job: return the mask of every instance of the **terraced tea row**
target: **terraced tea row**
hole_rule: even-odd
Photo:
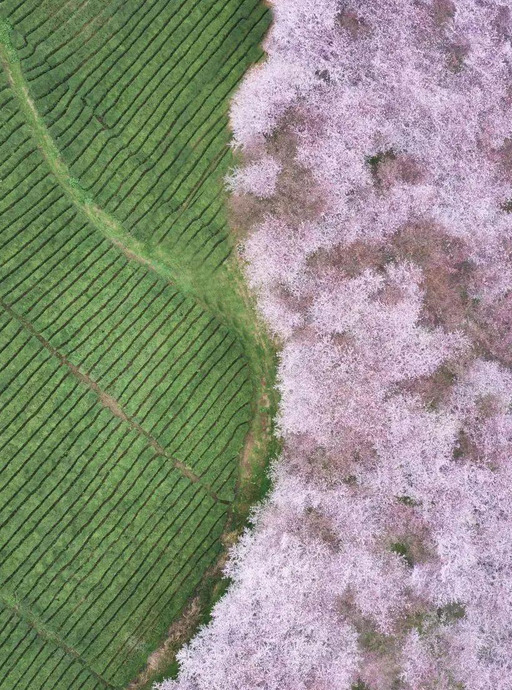
[[[232,437],[242,435],[245,428],[239,426],[239,414],[246,422],[249,392],[244,375],[245,360],[232,335],[158,276],[153,274],[144,266],[130,260],[81,217],[78,209],[60,193],[38,150],[27,153],[21,148],[9,163],[11,170],[2,178],[13,187],[3,199],[6,211],[1,222],[0,250],[3,258],[1,293],[5,302],[24,315],[49,342],[90,375],[158,440],[184,461],[190,458],[194,471],[203,472]],[[45,214],[40,213],[41,198],[49,205]],[[15,116],[10,123],[11,131],[15,131],[17,120]],[[9,108],[8,103],[2,113],[8,117]]]
[[[122,417],[133,413],[145,430],[170,448],[227,499],[232,493],[238,451],[247,423],[248,389],[241,352],[225,329],[140,265],[131,266],[124,255],[84,223],[77,224],[62,199],[64,225],[31,223],[22,233],[9,225],[2,235],[5,266],[2,283],[2,358],[2,508],[0,512],[2,592],[35,612],[44,625],[53,625],[98,673],[125,680],[144,662],[160,621],[171,621],[197,584],[203,570],[217,554],[226,506],[213,501],[205,489],[181,477],[167,457],[159,458],[145,436],[134,434]],[[24,323],[29,318],[31,328],[101,387],[101,396],[92,396],[85,385],[33,336]],[[67,242],[65,255],[59,252],[60,242]],[[15,308],[24,317],[12,319]]]
[[[254,0],[194,0],[142,2],[24,2],[8,0],[4,4],[14,30],[13,35],[33,97],[73,174],[102,207],[115,214],[133,234],[151,245],[158,244],[187,260],[217,266],[230,251],[223,208],[222,177],[232,159],[226,146],[227,98],[240,80],[247,66],[259,57],[258,43],[268,23],[267,10]]]
[[[0,399],[2,410],[0,448],[0,687],[53,689],[123,687],[137,673],[218,555],[229,504],[234,500],[240,451],[250,423],[253,391],[247,359],[235,334],[191,296],[180,289],[165,266],[165,250],[156,256],[150,233],[158,233],[159,189],[177,205],[171,232],[177,249],[168,264],[193,272],[192,256],[202,271],[213,270],[229,252],[223,219],[220,176],[227,159],[224,98],[254,53],[263,12],[253,3],[168,3],[26,2],[1,2],[0,43],[3,72],[0,78]],[[147,67],[168,74],[141,108],[136,96],[150,84]],[[187,113],[183,132],[165,117],[156,124],[159,103]],[[139,223],[127,208],[136,201],[147,212]],[[209,110],[195,111],[193,92],[206,98]],[[92,115],[85,98],[110,111]],[[164,89],[172,75],[183,96]],[[92,144],[73,161],[81,141]],[[126,197],[116,186],[126,182]],[[138,146],[146,158],[141,169]],[[166,126],[173,136],[161,139]]]
[[[21,611],[27,609],[41,627],[55,631],[100,675],[113,680],[125,678],[123,664],[138,667],[151,647],[153,626],[165,611],[175,615],[199,579],[203,568],[216,554],[226,506],[213,500],[200,486],[183,477],[165,457],[159,457],[140,435],[132,432],[75,379],[22,331],[16,322],[2,319],[1,328],[10,330],[12,346],[5,349],[2,376],[19,377],[36,391],[28,402],[19,394],[4,402],[5,427],[2,434],[2,457],[9,448],[11,461],[2,471],[0,525],[2,532],[1,568],[3,601],[19,603]]]
[[[72,648],[64,648],[50,637],[46,638],[46,634],[35,628],[33,622],[24,620],[16,608],[12,609],[0,604],[0,637],[4,642],[2,649],[3,660],[0,666],[0,687],[8,687],[14,690],[24,690],[28,688],[43,690],[55,687],[62,687],[65,682],[68,690],[101,690],[112,686],[86,669]]]

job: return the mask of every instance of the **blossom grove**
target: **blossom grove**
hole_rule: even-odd
[[[282,345],[279,374],[283,455],[273,468],[273,492],[254,515],[254,525],[235,548],[226,571],[233,585],[214,609],[212,620],[180,654],[181,675],[160,685],[163,690],[438,690],[509,690],[512,686],[512,185],[512,14],[509,3],[487,0],[273,0],[274,23],[264,45],[268,58],[247,75],[232,104],[233,144],[241,150],[244,164],[230,176],[234,222],[250,228],[243,249],[248,279],[257,294],[261,311]]]

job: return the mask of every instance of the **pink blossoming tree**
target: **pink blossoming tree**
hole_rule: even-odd
[[[243,248],[248,280],[258,295],[261,312],[281,343],[279,382],[282,399],[279,422],[286,450],[273,469],[273,491],[254,516],[254,524],[234,549],[226,572],[233,584],[214,610],[212,620],[180,654],[180,677],[160,684],[162,690],[510,690],[512,686],[512,202],[512,11],[504,0],[273,0],[274,23],[265,43],[268,59],[248,74],[231,107],[234,142],[246,162],[228,178],[234,207],[243,206],[248,235]]]

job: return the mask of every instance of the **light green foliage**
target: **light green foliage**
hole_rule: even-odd
[[[259,43],[268,24],[268,12],[255,0],[122,0],[5,0],[0,8],[0,47],[3,69],[0,79],[0,402],[2,413],[0,428],[0,689],[71,690],[126,686],[141,668],[221,550],[220,537],[236,494],[240,451],[253,418],[267,354],[250,331],[251,314],[235,286],[239,276],[226,262],[232,250],[226,224],[222,179],[230,162],[227,127],[228,98],[249,65],[260,57]]]

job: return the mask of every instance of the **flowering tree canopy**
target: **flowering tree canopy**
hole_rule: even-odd
[[[243,208],[248,234],[243,249],[248,279],[258,296],[260,309],[282,345],[279,378],[282,400],[279,420],[285,451],[273,470],[273,492],[255,514],[253,527],[235,548],[226,572],[233,585],[214,610],[211,623],[180,653],[180,678],[162,683],[162,690],[349,690],[352,686],[369,690],[509,690],[512,675],[512,235],[512,11],[504,1],[491,0],[273,0],[274,23],[265,43],[268,59],[249,73],[232,104],[233,137],[246,162],[229,177],[234,209]]]

